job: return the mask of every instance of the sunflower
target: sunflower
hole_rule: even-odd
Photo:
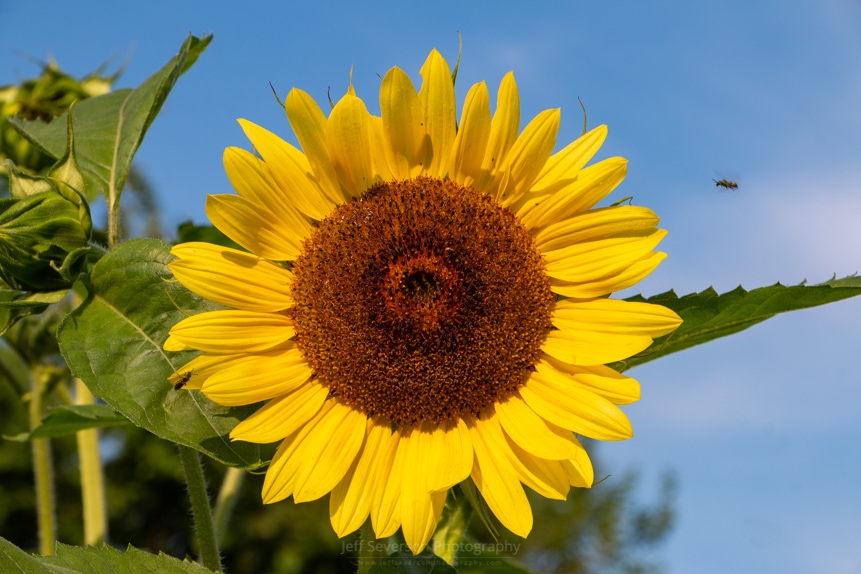
[[[554,155],[560,110],[540,112],[520,133],[519,93],[512,72],[502,79],[493,116],[486,83],[474,84],[467,94],[458,125],[452,76],[446,60],[434,49],[421,69],[422,85],[418,92],[402,69],[392,68],[381,81],[380,116],[371,115],[351,86],[327,116],[307,93],[293,88],[284,105],[301,150],[251,122],[239,120],[258,155],[233,147],[224,153],[225,170],[239,195],[209,195],[206,207],[211,222],[248,252],[200,242],[174,246],[171,272],[189,290],[229,308],[188,317],[172,327],[164,349],[203,351],[171,378],[223,405],[266,404],[230,432],[231,439],[262,443],[282,441],[266,472],[262,501],[310,501],[329,494],[331,524],[339,537],[357,530],[369,517],[377,538],[388,537],[400,528],[412,552],[422,552],[440,520],[448,489],[470,478],[496,517],[513,533],[526,537],[534,520],[523,485],[548,498],[564,500],[571,486],[591,487],[594,469],[576,434],[605,441],[632,437],[630,422],[617,406],[639,400],[639,384],[604,365],[640,352],[682,322],[676,314],[661,306],[606,298],[646,277],[666,255],[653,251],[665,234],[651,209],[629,205],[595,208],[624,178],[627,160],[613,157],[585,167],[606,138],[606,126],[596,127]]]

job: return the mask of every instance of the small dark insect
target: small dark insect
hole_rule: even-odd
[[[189,372],[182,373],[177,381],[174,385],[174,390],[179,390],[183,388],[189,381],[193,374],[190,370]]]
[[[718,180],[713,180],[717,187],[722,187],[728,190],[738,190],[738,184],[734,181],[723,179]]]

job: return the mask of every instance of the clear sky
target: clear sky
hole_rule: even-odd
[[[656,210],[669,234],[661,247],[670,257],[634,291],[652,295],[674,287],[680,295],[714,286],[718,290],[823,281],[861,270],[861,5],[856,0],[619,1],[305,2],[152,2],[0,0],[0,86],[33,76],[39,69],[20,54],[44,58],[51,53],[67,71],[82,76],[113,55],[133,54],[119,86],[135,86],[169,60],[188,33],[215,33],[213,44],[175,88],[136,158],[156,187],[171,227],[188,218],[203,223],[205,194],[232,192],[220,162],[225,146],[249,146],[234,119],[245,117],[295,142],[268,82],[283,96],[296,85],[324,104],[329,86],[335,100],[345,92],[352,66],[354,86],[372,110],[378,106],[379,77],[396,64],[418,81],[418,69],[433,46],[454,64],[460,31],[465,47],[457,87],[461,99],[470,85],[485,78],[493,94],[503,74],[513,69],[520,87],[523,124],[544,108],[563,108],[559,144],[576,139],[583,126],[577,96],[586,104],[590,128],[606,122],[610,134],[598,158],[620,155],[629,159],[628,177],[615,194]],[[861,573],[861,376],[856,364],[861,338],[861,298],[772,319],[743,333],[630,371],[642,384],[643,400],[627,409],[637,435],[630,441],[600,446],[606,473],[618,474],[635,467],[644,477],[643,496],[648,498],[661,471],[674,469],[680,482],[678,526],[657,557],[671,573]],[[739,182],[737,192],[719,191],[711,180],[726,177]]]

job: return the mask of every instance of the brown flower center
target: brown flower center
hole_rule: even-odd
[[[542,258],[531,236],[511,212],[486,195],[449,181],[423,177],[413,180],[379,183],[358,200],[341,206],[323,220],[306,241],[292,269],[296,339],[308,363],[334,395],[369,415],[383,415],[396,424],[411,424],[421,421],[441,422],[467,414],[475,415],[524,384],[550,328],[551,306],[554,300]]]

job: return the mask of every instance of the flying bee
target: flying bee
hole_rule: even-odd
[[[738,184],[734,181],[725,179],[715,180],[713,179],[717,187],[722,187],[728,190],[734,190],[732,191],[738,190]]]
[[[186,385],[193,375],[192,371],[187,371],[187,372],[180,374],[179,377],[174,385],[174,390],[180,390]]]

